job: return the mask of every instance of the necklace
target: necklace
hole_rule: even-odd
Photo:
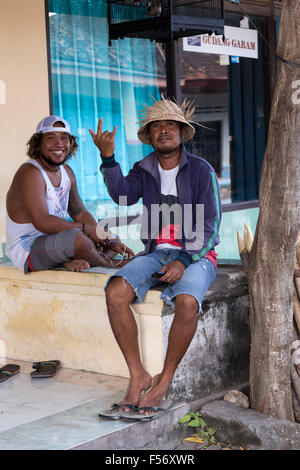
[[[54,169],[50,168],[39,158],[39,160],[43,167],[47,170],[53,173],[58,173],[60,169],[59,165],[58,167]]]

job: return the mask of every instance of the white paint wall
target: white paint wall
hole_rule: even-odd
[[[5,206],[6,194],[16,170],[27,159],[26,152],[26,143],[35,130],[37,122],[49,113],[48,73],[44,0],[0,0],[0,144],[0,243],[5,241],[5,216],[6,210]]]

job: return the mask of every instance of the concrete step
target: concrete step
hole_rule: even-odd
[[[189,432],[184,426],[178,424],[178,420],[189,411],[189,405],[185,403],[176,403],[162,416],[155,420],[148,422],[131,423],[120,420],[109,420],[98,417],[99,411],[110,407],[112,403],[119,402],[124,396],[128,380],[92,373],[67,369],[61,369],[55,377],[46,379],[34,379],[30,378],[31,364],[18,362],[21,366],[21,373],[0,384],[0,450],[97,450],[174,449]]]
[[[300,427],[299,423],[273,417],[263,413],[221,400],[216,400],[208,403],[203,406],[200,411],[207,424],[216,430],[217,435],[221,436],[226,441],[248,450],[300,450]]]
[[[73,449],[82,450],[127,450],[150,449],[174,449],[185,436],[185,429],[177,424],[179,418],[183,416],[188,408],[184,403],[176,405],[164,415],[154,421],[139,423],[130,423],[120,420],[106,420],[98,417],[98,413],[103,406],[108,408],[115,400],[121,398],[119,393],[107,397],[89,401],[83,405],[76,407],[15,427],[0,434],[0,450],[69,450]]]

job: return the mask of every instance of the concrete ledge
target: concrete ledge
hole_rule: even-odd
[[[0,264],[0,305],[2,317],[0,324],[0,356],[16,360],[33,361],[60,359],[64,367],[123,377],[128,377],[128,370],[111,330],[106,309],[104,287],[109,275],[116,270],[101,268],[94,268],[86,272],[74,273],[64,270],[51,270],[24,275],[21,271],[8,264]],[[200,317],[196,334],[174,377],[168,396],[176,401],[191,401],[218,393],[248,381],[250,340],[249,323],[249,305],[247,279],[240,266],[219,266],[216,279],[206,295],[203,304],[203,313]],[[142,304],[134,304],[132,308],[138,327],[140,351],[144,367],[153,375],[161,372],[167,346],[169,330],[174,317],[174,310],[160,300],[161,287],[149,291]]]
[[[200,412],[207,424],[213,428],[222,441],[237,445],[250,450],[300,450],[300,427],[299,423],[295,423],[285,420],[274,418],[262,413],[223,401],[214,401],[205,405],[201,408]]]
[[[33,361],[60,359],[64,367],[84,370],[123,377],[128,377],[128,370],[122,355],[113,336],[107,315],[104,288],[110,273],[116,271],[103,268],[93,268],[87,272],[75,273],[64,270],[55,270],[26,274],[8,264],[1,264],[0,269],[0,307],[1,311],[0,334],[0,356],[16,360]],[[144,303],[132,307],[138,325],[140,350],[145,366],[152,375],[161,371],[163,360],[161,318],[162,302],[159,298],[160,292],[150,291],[147,295]]]

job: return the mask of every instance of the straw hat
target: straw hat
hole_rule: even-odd
[[[165,99],[163,95],[160,101],[155,100],[155,103],[151,106],[145,106],[144,110],[140,113],[143,118],[137,123],[142,125],[138,130],[137,134],[140,141],[146,144],[151,144],[149,136],[148,124],[155,121],[168,120],[177,121],[184,124],[182,132],[183,142],[189,141],[195,135],[195,130],[191,123],[190,119],[194,112],[195,108],[192,108],[191,103],[184,100],[181,106],[169,99]]]

